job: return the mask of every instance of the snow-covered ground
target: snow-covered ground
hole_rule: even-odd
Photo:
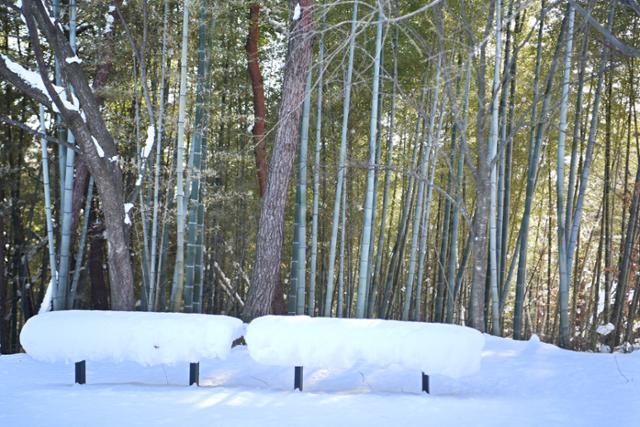
[[[424,426],[595,426],[640,427],[640,352],[629,354],[590,354],[565,351],[537,341],[517,342],[487,336],[480,371],[475,375],[455,380],[439,376],[431,376],[431,395],[420,394],[420,373],[396,367],[382,368],[360,365],[347,369],[305,369],[304,392],[292,392],[293,369],[260,365],[250,359],[245,347],[235,347],[227,359],[201,362],[201,387],[187,387],[188,365],[142,367],[133,363],[87,363],[87,385],[73,385],[74,364],[53,364],[38,362],[23,354],[0,357],[0,426],[92,426],[226,426],[287,427],[386,426],[401,427]]]

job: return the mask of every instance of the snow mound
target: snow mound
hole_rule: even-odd
[[[29,319],[21,331],[20,342],[28,354],[35,359],[48,362],[76,362],[81,360],[94,361],[108,360],[116,362],[133,361],[145,366],[183,362],[197,362],[203,359],[214,358],[226,358],[231,348],[232,342],[243,334],[244,325],[241,320],[227,316],[215,315],[171,313],[97,311],[83,311],[75,310],[42,313]]]
[[[599,325],[596,330],[597,333],[603,336],[607,336],[608,335],[613,331],[616,329],[612,323],[608,323],[603,325]]]
[[[313,318],[306,316],[265,316],[254,320],[249,324],[245,337],[250,355],[257,362],[269,365],[333,368],[348,368],[357,363],[362,362],[380,366],[398,364],[407,369],[420,370],[427,374],[440,374],[455,378],[474,373],[480,368],[481,352],[484,346],[484,336],[476,330],[456,325],[370,319]]]

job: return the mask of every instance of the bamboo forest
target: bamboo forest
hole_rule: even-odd
[[[637,0],[291,0],[287,1],[143,0],[1,0],[0,15],[0,352],[21,352],[20,331],[29,318],[50,310],[103,310],[223,314],[249,321],[267,314],[302,314],[314,317],[387,319],[464,325],[492,335],[527,341],[533,336],[566,349],[597,352],[632,349],[640,343],[640,7]]]

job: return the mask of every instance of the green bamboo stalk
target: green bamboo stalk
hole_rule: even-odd
[[[49,260],[49,265],[51,277],[49,295],[57,295],[57,280],[58,276],[55,246],[54,229],[52,217],[52,210],[49,171],[49,163],[47,145],[47,140],[44,136],[46,132],[44,106],[40,105],[39,109],[40,129],[43,136],[41,139],[42,159],[42,169],[45,209],[45,213],[47,229],[48,248]],[[50,309],[50,306],[45,309]]]
[[[316,285],[317,265],[318,243],[318,217],[319,205],[320,183],[320,165],[321,143],[322,115],[323,92],[324,76],[324,34],[326,13],[323,13],[319,44],[318,75],[318,81],[316,115],[316,131],[314,157],[313,182],[312,223],[312,236],[311,245],[308,308],[308,315],[312,316],[315,315]]]
[[[309,70],[306,83],[301,126],[298,175],[297,196],[297,203],[299,207],[297,211],[298,218],[296,222],[296,233],[298,234],[296,282],[296,315],[304,314],[305,295],[306,285],[306,219],[307,205],[306,201],[307,187],[307,165],[308,143],[312,78],[312,72]]]
[[[374,62],[374,69],[372,93],[372,103],[370,119],[369,146],[369,154],[367,180],[367,190],[364,205],[364,216],[361,241],[358,281],[356,316],[358,318],[363,318],[366,313],[366,298],[369,281],[368,275],[370,259],[370,253],[369,249],[371,237],[373,210],[375,167],[377,132],[378,110],[379,102],[378,98],[380,82],[380,72],[382,37],[382,30],[383,12],[379,4],[378,6],[378,21],[376,27],[376,38]]]
[[[355,53],[355,42],[358,12],[358,0],[354,0],[352,22],[349,43],[349,54],[344,86],[343,115],[337,179],[331,234],[329,260],[327,278],[327,289],[324,310],[324,316],[330,317],[333,303],[334,275],[336,251],[341,198],[343,189],[343,183],[345,171],[345,165],[347,149],[347,140],[352,80],[354,55]]]
[[[93,196],[94,178],[90,175],[87,192],[83,215],[83,220],[81,228],[81,232],[78,249],[76,257],[69,298],[67,305],[70,308],[75,308],[77,301],[77,292],[84,253],[89,222],[89,217]]]
[[[57,292],[54,298],[53,305],[55,310],[59,310],[68,308],[67,301],[69,290],[69,268],[71,252],[70,246],[71,242],[72,205],[75,158],[75,151],[71,148],[66,148],[64,180],[64,187],[62,203],[62,209],[63,215],[61,229],[60,263]],[[76,12],[77,14],[76,0],[71,0],[69,6],[69,30],[70,46],[75,54],[76,49]],[[67,131],[67,141],[68,147],[72,147],[76,144],[72,132]]]
[[[207,11],[205,2],[201,2],[199,16],[199,37],[195,115],[194,128],[190,150],[190,187],[188,213],[187,250],[185,271],[184,312],[198,312],[200,290],[196,280],[200,276],[198,272],[201,268],[197,263],[200,258],[198,254],[201,249],[203,240],[200,234],[202,230],[199,223],[200,214],[203,209],[202,202],[202,184],[201,180],[202,170],[203,146],[208,127],[208,111],[206,104],[206,81],[208,76],[209,56],[206,52],[207,26]],[[194,308],[194,297],[197,303]]]
[[[163,25],[161,64],[160,93],[159,98],[159,110],[157,115],[156,136],[156,155],[154,169],[153,211],[152,216],[152,226],[150,246],[150,275],[149,281],[150,285],[147,311],[153,311],[157,309],[157,290],[158,286],[157,275],[157,271],[159,262],[157,253],[158,243],[158,225],[159,203],[160,175],[160,168],[162,152],[162,143],[165,105],[166,67],[166,61],[168,30],[168,24],[169,4],[168,0],[164,0]]]
[[[188,53],[189,19],[189,14],[190,0],[185,0],[183,6],[183,18],[181,60],[177,139],[177,155],[176,164],[177,186],[176,194],[177,200],[177,241],[176,258],[174,280],[172,285],[170,306],[172,311],[177,311],[182,309],[184,282],[184,244],[185,214],[184,173],[184,156],[185,146],[184,142],[185,132],[186,104]]]

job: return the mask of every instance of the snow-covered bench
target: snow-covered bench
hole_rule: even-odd
[[[86,383],[86,361],[131,361],[146,366],[181,363],[190,363],[190,385],[199,383],[199,361],[206,358],[226,358],[234,340],[242,336],[244,329],[242,321],[233,317],[197,314],[100,311],[75,311],[45,312],[29,319],[21,331],[20,340],[23,347],[30,356],[40,361],[75,363],[75,383]]]
[[[324,367],[347,368],[358,362],[363,362],[378,366],[399,365],[422,372],[422,391],[429,393],[429,375],[438,374],[456,378],[474,373],[480,368],[481,351],[484,346],[484,336],[474,329],[454,325],[385,320],[357,319],[313,318],[306,316],[265,316],[254,320],[248,325],[245,337],[250,355],[257,362],[269,365],[295,367],[294,388],[302,390],[302,367]]]

